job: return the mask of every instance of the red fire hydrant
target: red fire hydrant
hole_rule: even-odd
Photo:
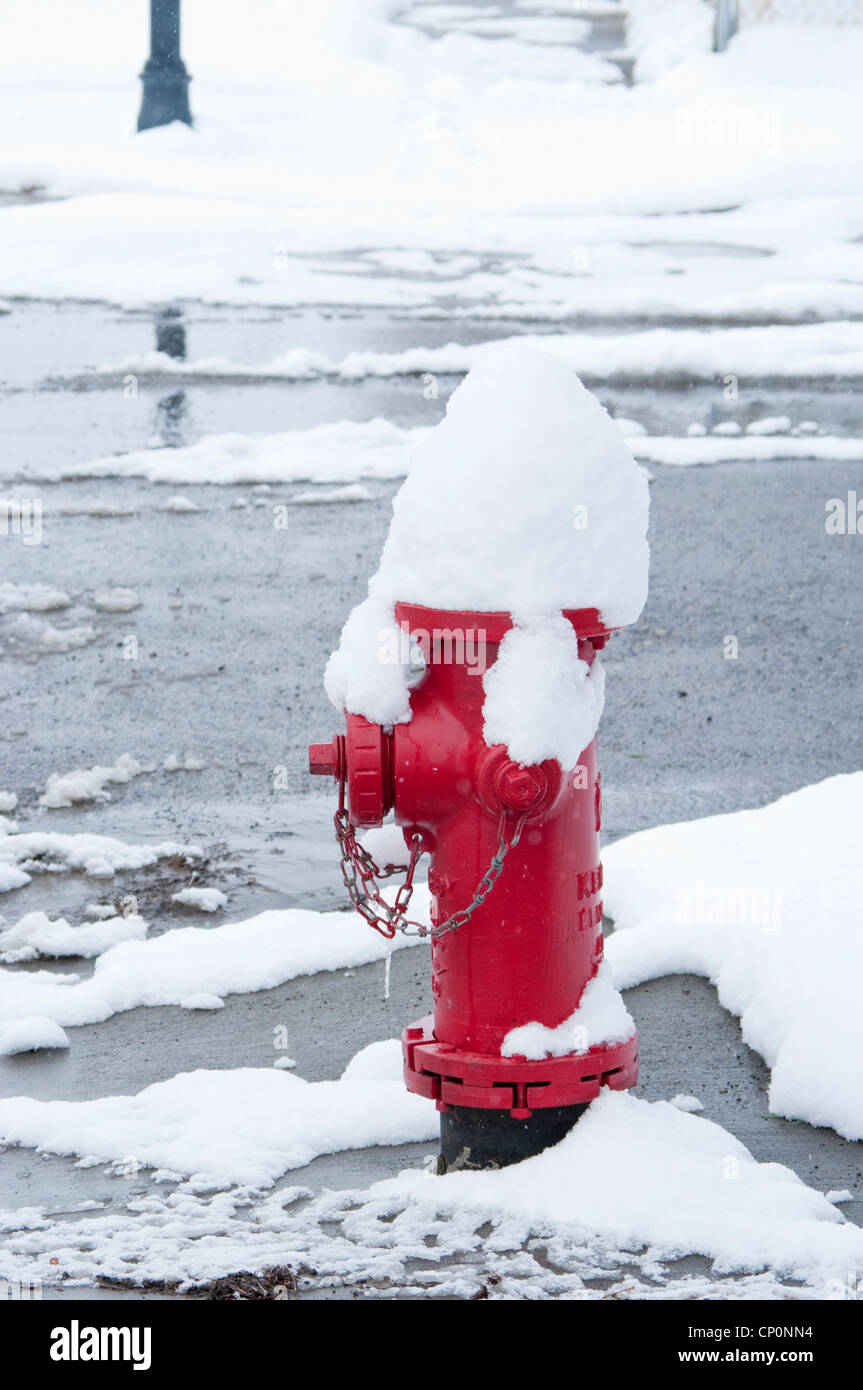
[[[431,929],[432,961],[434,1013],[404,1030],[404,1074],[408,1089],[435,1101],[441,1114],[442,1158],[444,1168],[500,1166],[533,1154],[562,1138],[602,1086],[628,1089],[637,1079],[637,1038],[536,1061],[500,1052],[510,1031],[533,1020],[554,1029],[573,1015],[603,956],[600,853],[600,786],[594,738],[570,773],[555,759],[525,767],[512,759],[503,745],[488,747],[483,738],[483,684],[465,658],[465,647],[482,645],[486,667],[491,665],[513,620],[508,613],[439,611],[402,602],[395,607],[396,622],[421,652],[425,670],[411,691],[411,720],[388,729],[348,713],[346,734],[310,749],[310,771],[338,778],[343,792],[336,820],[346,880],[356,907],[387,937],[407,925],[405,911],[419,854],[430,854]],[[378,892],[373,860],[356,842],[356,828],[378,826],[392,809],[411,851],[407,883],[391,903]],[[578,637],[579,657],[589,665],[610,634],[594,608],[564,612]]]

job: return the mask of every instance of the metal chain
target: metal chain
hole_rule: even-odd
[[[354,908],[375,930],[388,939],[393,939],[397,931],[407,935],[440,937],[465,925],[492,890],[501,874],[508,851],[518,844],[528,812],[519,816],[510,839],[506,838],[506,811],[501,812],[498,827],[498,848],[469,905],[441,923],[431,927],[408,919],[407,911],[412,895],[415,870],[422,851],[421,835],[412,835],[408,866],[387,864],[382,870],[357,839],[355,827],[351,824],[345,805],[345,779],[343,774],[340,781],[339,807],[334,819],[336,836],[341,852],[341,870],[344,884]],[[383,898],[378,881],[402,872],[406,875],[391,905]]]

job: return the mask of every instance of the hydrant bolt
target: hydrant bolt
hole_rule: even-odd
[[[502,804],[509,808],[520,811],[525,811],[537,805],[545,796],[548,784],[544,774],[540,768],[528,768],[509,761],[499,770],[495,779],[495,790]]]

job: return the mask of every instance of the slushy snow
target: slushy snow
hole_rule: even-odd
[[[205,913],[211,913],[221,910],[227,905],[228,899],[225,893],[218,889],[202,887],[189,887],[172,894],[172,901],[188,906]]]
[[[546,688],[544,671],[534,671],[533,707],[552,705],[567,672],[576,681],[567,695],[579,709],[551,732],[552,755],[569,762],[576,743],[601,712],[601,677],[588,680],[577,665],[577,650],[554,621],[563,609],[596,608],[610,627],[635,621],[646,598],[648,487],[615,423],[566,366],[530,347],[516,342],[488,350],[449,400],[446,417],[417,450],[412,470],[393,502],[393,519],[377,573],[370,580],[368,598],[351,613],[325,673],[326,690],[333,704],[386,725],[411,719],[406,668],[384,658],[382,648],[393,629],[395,601],[402,600],[441,609],[516,612],[525,631],[513,645],[539,646],[551,662]],[[496,691],[491,681],[492,724],[499,741],[520,743],[521,721],[509,722],[525,679],[519,671],[514,694],[506,663]]]
[[[87,833],[75,834],[36,831],[6,834],[0,825],[0,893],[27,885],[36,874],[82,871],[87,876],[99,879],[112,879],[118,871],[136,870],[153,865],[159,860],[181,856],[190,864],[203,856],[201,847],[168,841],[152,845],[135,845],[112,837]]]
[[[469,1298],[492,1273],[499,1279],[493,1298],[647,1298],[824,1298],[833,1280],[840,1290],[863,1259],[863,1233],[780,1163],[758,1163],[726,1129],[661,1102],[651,1104],[627,1094],[603,1092],[564,1141],[540,1155],[498,1172],[456,1172],[439,1178],[424,1164],[362,1190],[325,1191],[300,1210],[294,1205],[309,1189],[292,1187],[262,1194],[274,1171],[331,1143],[375,1142],[407,1119],[407,1100],[418,1102],[410,1123],[430,1137],[435,1108],[403,1091],[393,1069],[393,1080],[347,1075],[337,1082],[280,1086],[296,1079],[270,1068],[271,1087],[256,1069],[203,1074],[200,1093],[188,1074],[131,1096],[84,1102],[0,1102],[0,1131],[44,1149],[198,1167],[198,1178],[163,1196],[156,1190],[97,1211],[51,1215],[36,1207],[0,1213],[0,1276],[8,1279],[112,1276],[132,1281],[209,1279],[236,1269],[284,1263],[316,1270],[319,1283],[341,1286],[372,1280],[420,1297]],[[681,1277],[662,1263],[695,1253],[713,1262],[710,1276]],[[258,1187],[197,1195],[228,1170],[255,1177]],[[400,1109],[390,1122],[370,1114],[369,1101],[389,1101],[390,1093]],[[213,1121],[210,1135],[192,1119]],[[317,1123],[323,1098],[329,1112]]]

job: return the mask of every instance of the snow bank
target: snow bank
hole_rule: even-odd
[[[64,918],[50,919],[44,912],[36,911],[27,914],[12,927],[0,926],[0,961],[9,964],[38,958],[95,957],[125,940],[143,939],[147,932],[147,922],[137,915],[117,916],[112,909],[108,909],[108,915],[97,922],[74,927]]]
[[[740,1018],[743,1039],[763,1057],[771,1071],[769,1106],[774,1114],[834,1128],[847,1139],[863,1138],[863,1089],[860,1084],[863,1026],[859,1004],[859,982],[863,975],[863,937],[859,922],[863,875],[859,836],[863,813],[863,772],[830,778],[791,794],[766,807],[660,827],[628,837],[604,849],[604,902],[616,928],[605,949],[621,988],[669,973],[696,973],[716,984],[720,1002]]]
[[[436,1111],[428,1101],[404,1090],[399,1043],[384,1052],[375,1044],[371,1064],[365,1067],[361,1051],[339,1080],[311,1083],[281,1068],[246,1068],[187,1072],[150,1086],[136,1095],[75,1102],[34,1100],[18,1097],[0,1102],[0,1142],[33,1146],[44,1152],[79,1155],[105,1162],[127,1162],[133,1157],[137,1165],[183,1174],[197,1191],[244,1183],[267,1188],[287,1170],[304,1166],[320,1154],[381,1144],[396,1144],[433,1139],[439,1129]]]
[[[608,962],[603,960],[595,977],[586,986],[579,1006],[570,1017],[556,1028],[550,1028],[536,1021],[518,1027],[508,1032],[501,1046],[501,1056],[522,1056],[532,1060],[582,1053],[599,1044],[623,1043],[635,1033],[635,1025],[613,980],[613,974]]]
[[[111,796],[103,789],[109,784],[126,784],[146,771],[154,770],[141,764],[127,753],[123,753],[114,764],[109,766],[98,765],[88,769],[77,769],[67,774],[51,773],[48,778],[45,791],[39,800],[39,805],[46,808],[62,808],[89,801],[109,801]]]
[[[290,909],[267,911],[255,917],[209,929],[196,927],[176,929],[151,940],[126,940],[101,954],[89,980],[50,972],[0,969],[0,1021],[39,1013],[67,1027],[103,1021],[116,1013],[140,1006],[185,1005],[189,998],[203,994],[219,998],[229,994],[269,989],[297,976],[384,960],[389,952],[417,944],[418,939],[400,936],[393,942],[385,941],[352,912],[321,912]],[[421,921],[428,921],[428,888],[417,884],[412,905]]]
[[[476,366],[448,402],[446,417],[416,452],[413,468],[393,503],[393,519],[377,573],[370,580],[368,597],[349,617],[324,679],[332,703],[387,725],[411,718],[405,669],[382,658],[381,641],[392,628],[397,599],[452,610],[513,611],[530,624],[568,608],[596,607],[610,626],[635,621],[646,598],[648,488],[616,426],[601,405],[562,364],[523,343],[514,342],[480,353]],[[512,710],[513,694],[505,672],[497,692],[491,686],[492,718],[498,732]],[[585,728],[601,703],[601,683],[582,677],[581,722]],[[554,625],[540,624],[515,641],[515,652],[524,643],[554,644]],[[570,651],[558,633],[552,675],[560,686],[562,663],[577,677]],[[535,697],[547,704],[554,696],[545,691]],[[555,756],[570,757],[569,743]],[[566,728],[572,742],[577,725]]]

